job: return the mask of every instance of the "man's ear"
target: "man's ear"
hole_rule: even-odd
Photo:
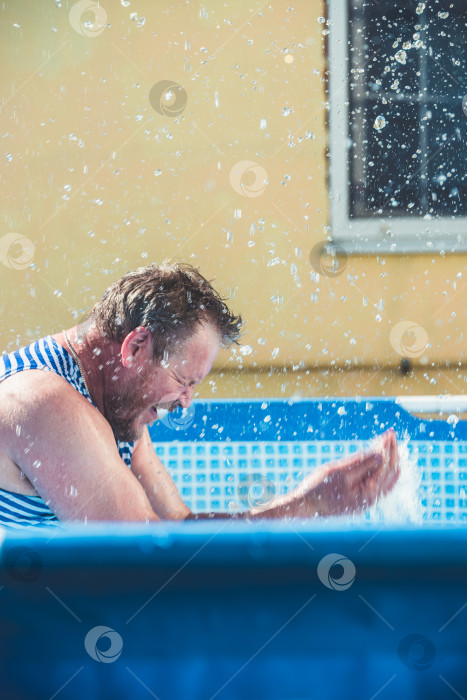
[[[123,366],[136,370],[138,366],[143,364],[152,357],[152,339],[148,330],[144,327],[138,327],[126,335],[121,346],[121,359]]]

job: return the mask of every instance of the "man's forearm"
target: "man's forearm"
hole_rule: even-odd
[[[215,513],[191,514],[185,519],[248,519],[246,520],[277,518],[312,518],[359,513],[376,502],[379,497],[389,492],[397,481],[400,471],[396,437],[394,431],[390,429],[371,445],[369,451],[351,454],[335,463],[327,463],[306,476],[294,490],[275,499],[265,506],[256,507],[241,513]]]
[[[279,519],[287,517],[309,517],[313,515],[319,516],[319,512],[310,513],[310,508],[306,507],[306,500],[301,490],[297,489],[290,493],[275,499],[266,506],[257,507],[243,512],[200,513],[190,513],[184,520],[230,519],[233,520]]]

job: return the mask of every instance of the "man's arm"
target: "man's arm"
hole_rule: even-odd
[[[399,467],[396,437],[392,429],[385,432],[368,452],[356,454],[332,464],[326,464],[309,475],[291,492],[272,500],[268,505],[240,513],[211,513],[189,514],[186,519],[237,518],[248,519],[271,518],[308,518],[358,513],[372,505],[378,498],[391,490],[399,478]]]
[[[159,517],[154,511],[141,485],[120,457],[111,428],[101,413],[62,378],[52,372],[32,370],[19,372],[0,385],[0,441],[3,451],[19,467],[59,519],[65,521],[158,521]]]
[[[143,488],[154,511],[162,520],[183,520],[189,518],[191,511],[182,499],[173,480],[156,454],[154,450],[147,426],[145,426],[143,434],[136,445],[132,457],[131,470]]]
[[[307,518],[356,513],[370,506],[381,496],[389,492],[398,480],[399,469],[396,438],[393,429],[384,433],[368,452],[356,454],[335,463],[328,463],[308,475],[294,491],[271,501],[268,505],[239,513],[193,513],[182,500],[172,479],[156,455],[147,428],[133,452],[132,470],[142,485],[154,510],[161,519],[176,520],[288,518],[293,517]]]
[[[294,491],[271,501],[266,507],[254,508],[242,513],[193,513],[183,501],[173,480],[155,453],[147,426],[135,447],[130,468],[143,488],[154,511],[161,520],[244,519],[326,516],[358,512],[370,506],[381,496],[391,490],[399,477],[399,470],[396,438],[393,430],[387,431],[367,453],[356,454],[332,464],[327,464],[306,477]]]

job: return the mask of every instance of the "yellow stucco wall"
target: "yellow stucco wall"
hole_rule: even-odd
[[[247,321],[242,351],[221,354],[213,376],[200,389],[201,396],[254,396],[427,393],[464,393],[467,379],[465,368],[465,255],[349,256],[344,272],[335,279],[317,274],[308,260],[311,248],[328,235],[329,205],[327,188],[324,25],[317,20],[326,13],[321,0],[299,0],[293,4],[260,2],[202,3],[103,0],[93,29],[91,10],[78,17],[76,3],[6,0],[1,7],[1,159],[2,199],[0,241],[0,351],[7,351],[73,324],[113,280],[137,266],[171,256],[198,265]],[[429,343],[406,377],[397,372],[402,356],[390,341],[391,329],[405,319],[425,330]],[[152,87],[165,79],[181,85],[174,107],[182,106],[178,117],[158,113],[148,99]]]

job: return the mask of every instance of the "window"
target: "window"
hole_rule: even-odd
[[[467,4],[465,0],[328,0],[329,19],[330,123],[330,179],[332,238],[348,252],[394,252],[467,251],[467,71],[465,47],[467,43]]]

